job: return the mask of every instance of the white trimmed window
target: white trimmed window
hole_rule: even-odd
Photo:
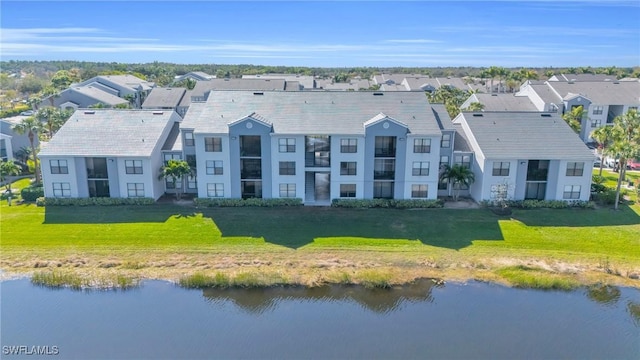
[[[340,175],[356,175],[357,173],[357,163],[355,162],[341,162],[340,165]]]
[[[128,197],[132,198],[135,197],[143,197],[145,196],[144,189],[144,184],[142,183],[127,183],[127,187]]]
[[[140,160],[125,160],[125,170],[126,174],[143,174],[142,161]]]
[[[281,161],[283,162],[279,162],[279,175],[295,175],[296,173],[295,162],[293,161]]]
[[[470,168],[471,162],[471,156],[469,155],[456,155],[454,159],[454,163],[457,164],[464,166],[462,167]]]
[[[413,152],[416,153],[430,153],[431,143],[431,139],[425,138],[420,138],[418,139],[414,139],[414,147]]]
[[[192,132],[185,132],[184,135],[185,142],[184,145],[187,146],[194,146],[195,144],[194,140],[194,136]]]
[[[223,161],[219,160],[207,160],[206,163],[206,174],[209,175],[223,175]]]
[[[582,176],[584,171],[584,162],[567,162],[566,176]]]
[[[492,176],[509,176],[510,170],[510,163],[508,162],[493,162]]]
[[[224,184],[222,183],[208,183],[207,186],[207,197],[224,197]]]
[[[411,196],[413,198],[427,198],[428,196],[428,185],[424,184],[414,184],[412,185]]]
[[[355,198],[356,196],[356,184],[340,184],[340,197],[347,198]]]
[[[64,182],[65,183],[55,182],[53,184],[52,182],[53,192],[53,196],[56,197],[69,197],[71,196],[70,189],[70,183]]]
[[[412,175],[415,176],[428,176],[429,174],[430,163],[428,162],[413,162]]]
[[[353,138],[348,138],[350,139],[341,139],[341,153],[356,153],[357,151],[357,139]]]
[[[187,188],[190,189],[197,189],[197,180],[196,176],[188,176],[187,179]]]
[[[451,134],[444,134],[442,135],[441,144],[441,148],[448,148],[450,147],[451,139]]]
[[[180,154],[164,154],[163,158],[164,160],[164,165],[167,165],[168,161],[171,160],[181,160],[182,158]]]
[[[295,138],[280,138],[279,141],[279,152],[283,153],[294,152],[296,151],[296,145]]]
[[[222,150],[222,139],[219,137],[206,137],[204,138],[205,146],[205,152],[221,152]]]
[[[564,187],[563,198],[564,199],[568,199],[572,200],[576,199],[580,199],[581,186],[579,185],[568,185]]]
[[[599,106],[597,105],[593,107],[593,111],[592,114],[595,115],[599,115],[603,114],[603,106]]]
[[[280,184],[279,187],[280,193],[280,197],[283,198],[295,198],[296,196],[296,184]]]
[[[591,119],[591,127],[595,128],[600,127],[601,123],[601,120],[599,119]]]
[[[51,174],[68,174],[68,165],[67,160],[50,160],[50,164]]]

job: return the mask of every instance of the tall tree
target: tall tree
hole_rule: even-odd
[[[445,181],[451,185],[450,189],[453,187],[455,191],[454,194],[454,200],[458,201],[460,189],[463,185],[469,187],[475,180],[475,176],[472,170],[469,168],[460,164],[454,164],[453,166],[445,165],[440,175],[440,181]]]
[[[570,109],[572,110],[566,113],[562,116],[563,120],[577,133],[579,134],[581,129],[582,120],[586,113],[584,110],[582,105]]]
[[[476,112],[481,111],[484,109],[484,105],[482,103],[478,102],[473,102],[469,104],[469,105],[465,110],[465,111]]]
[[[601,159],[600,158],[599,176],[602,176],[603,167],[604,163],[604,158],[610,151],[610,146],[613,140],[613,127],[609,126],[604,126],[599,128],[592,131],[590,135],[594,140],[598,143],[600,151]]]
[[[34,163],[34,167],[35,179],[36,184],[40,184],[41,182],[40,174],[38,165],[36,148],[35,147],[35,140],[42,131],[42,123],[33,116],[22,119],[19,123],[18,123],[13,126],[13,131],[19,134],[26,134],[28,138],[30,143],[32,159]]]
[[[183,160],[178,160],[172,159],[167,162],[167,164],[161,167],[160,172],[159,179],[168,179],[172,182],[173,186],[176,191],[176,199],[179,200],[181,195],[182,189],[182,181],[179,187],[177,185],[178,180],[180,180],[185,176],[192,174],[191,168],[187,162]]]
[[[56,132],[61,128],[71,115],[72,115],[73,111],[59,109],[51,107],[47,107],[38,111],[35,116],[43,125],[47,131],[47,136],[50,140]]]
[[[9,181],[9,176],[16,176],[20,174],[22,170],[20,166],[13,161],[7,160],[0,160],[0,183],[7,181],[6,188],[11,193],[11,181]]]
[[[619,161],[620,169],[616,190],[616,195],[614,207],[617,211],[620,198],[620,193],[622,181],[626,178],[626,165],[628,160],[634,157],[640,156],[640,116],[636,110],[629,110],[628,112],[615,118],[613,129],[613,143],[611,151]]]

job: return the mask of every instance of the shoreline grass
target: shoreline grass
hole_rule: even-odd
[[[100,289],[125,290],[135,288],[139,286],[139,280],[120,274],[111,274],[110,276],[90,277],[82,276],[76,273],[55,271],[34,272],[30,280],[34,285],[52,288],[70,288],[74,290],[93,289]]]

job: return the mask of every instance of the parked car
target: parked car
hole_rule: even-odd
[[[632,159],[628,160],[627,165],[627,169],[632,170],[640,170],[640,159],[638,158],[634,158],[636,159]]]
[[[31,116],[35,114],[36,113],[32,110],[26,110],[28,111],[24,111],[19,114],[22,116]]]

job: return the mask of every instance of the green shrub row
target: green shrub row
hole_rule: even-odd
[[[399,209],[422,208],[440,208],[444,206],[441,200],[408,199],[398,199],[400,200],[392,199],[333,199],[331,206],[335,207],[350,208],[395,208]]]
[[[195,198],[194,202],[196,206],[209,207],[268,207],[293,206],[302,206],[302,199],[298,198],[271,198],[267,199],[263,198],[251,198],[247,199],[231,198]]]
[[[155,204],[155,200],[151,198],[107,198],[103,197],[89,198],[50,198],[41,197],[36,200],[36,206],[105,206],[128,205],[150,205]]]
[[[0,118],[3,118],[10,117],[18,115],[22,112],[31,109],[27,106],[22,106],[18,105],[13,109],[8,109],[0,111]]]
[[[510,200],[505,202],[505,206],[513,208],[530,209],[546,208],[557,209],[574,208],[595,209],[595,203],[591,201],[586,201],[570,200],[566,201],[562,200]],[[482,201],[480,205],[487,207],[498,206],[502,205],[494,201]]]
[[[23,188],[21,191],[21,196],[23,201],[29,202],[33,202],[37,200],[39,198],[44,196],[44,188],[41,186],[30,186]]]
[[[616,193],[616,189],[607,188],[606,190],[592,195],[593,200],[604,205],[612,205],[615,203]],[[627,193],[626,189],[621,189],[619,201],[621,201]]]

